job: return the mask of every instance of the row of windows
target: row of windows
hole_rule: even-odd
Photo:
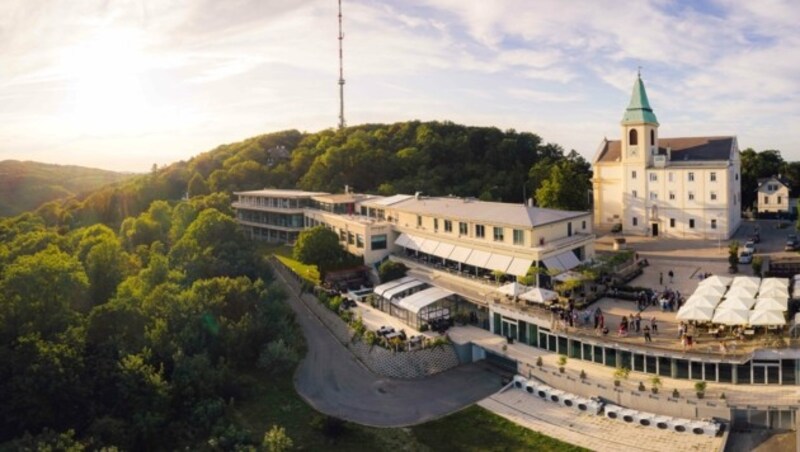
[[[782,196],[777,196],[776,199],[776,204],[780,205],[781,203],[782,205]],[[769,204],[769,196],[766,196],[762,199],[764,200],[764,204]]]
[[[711,229],[717,229],[717,219],[711,219],[709,224]],[[676,218],[669,218],[669,224],[670,228],[676,228]],[[695,228],[695,219],[691,218],[688,221],[688,226],[691,230]],[[638,217],[632,217],[632,226],[638,226]]]
[[[513,245],[524,245],[524,230],[518,229],[513,229],[512,233]],[[505,228],[499,227],[492,227],[493,239],[496,242],[505,242]],[[486,226],[481,224],[474,224],[474,234],[476,238],[485,238],[486,234]],[[468,235],[468,223],[464,222],[458,222],[459,230],[459,235]],[[443,227],[445,233],[452,233],[453,224],[451,220],[443,220]],[[438,232],[440,222],[438,218],[433,218],[434,232]],[[570,221],[567,225],[567,236],[572,236],[572,224]],[[417,215],[417,227],[422,227],[422,216]],[[587,221],[583,220],[581,225],[584,232],[587,228]]]
[[[650,191],[649,196],[650,200],[658,200],[658,192]],[[716,201],[718,198],[716,192],[709,192],[710,197],[710,201]],[[695,201],[695,196],[694,192],[690,191],[688,193],[688,201]],[[670,191],[668,196],[670,200],[676,200],[675,192]],[[635,200],[638,196],[637,190],[632,190],[631,196]],[[769,198],[765,197],[765,203],[767,203]],[[780,196],[779,199],[778,203],[780,203]]]
[[[658,172],[649,172],[649,180],[652,182],[658,182]],[[717,182],[717,172],[709,172],[709,178],[710,182]],[[687,172],[687,178],[690,183],[695,181],[695,172]],[[673,171],[666,174],[669,182],[673,182]],[[633,170],[631,173],[631,179],[637,179],[637,171]],[[736,176],[736,180],[738,180],[738,173]]]
[[[631,129],[629,133],[629,145],[633,146],[638,145],[638,131],[635,129]],[[650,144],[652,147],[655,143],[655,131],[651,129],[650,132]]]

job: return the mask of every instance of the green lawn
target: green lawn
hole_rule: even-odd
[[[320,284],[320,275],[316,265],[307,265],[295,260],[292,256],[292,247],[287,245],[273,246],[275,245],[263,245],[263,253],[266,255],[273,254],[283,263],[304,279],[316,285]]]
[[[580,448],[522,427],[476,405],[438,420],[411,428],[413,432],[419,442],[432,450],[475,451],[583,451],[587,449]]]

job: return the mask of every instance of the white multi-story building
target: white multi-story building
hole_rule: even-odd
[[[659,124],[648,100],[643,82],[637,77],[630,102],[621,122],[622,140],[603,140],[594,159],[594,219],[596,227],[609,228],[621,223],[624,234],[704,239],[728,238],[735,233],[741,222],[741,204],[740,157],[736,136],[665,138],[659,136]]]

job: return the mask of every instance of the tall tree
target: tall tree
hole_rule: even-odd
[[[293,251],[294,258],[304,263],[309,264],[316,265],[322,277],[329,271],[334,268],[342,261],[343,257],[346,253],[339,243],[338,236],[331,230],[322,226],[318,226],[313,228],[307,229],[301,232],[295,245]]]

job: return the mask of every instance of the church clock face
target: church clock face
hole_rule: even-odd
[[[636,146],[633,146],[629,147],[629,155],[632,157],[636,157],[638,152],[638,150]]]

